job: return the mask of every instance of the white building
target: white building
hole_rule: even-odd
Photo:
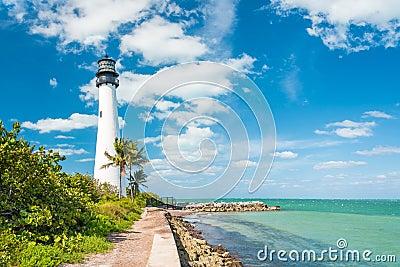
[[[99,101],[98,124],[98,128],[96,144],[96,149],[94,173],[94,178],[99,180],[102,183],[107,182],[118,187],[118,188],[122,187],[122,195],[126,196],[124,180],[120,181],[119,174],[119,168],[113,166],[106,168],[102,168],[102,166],[110,161],[107,158],[104,154],[106,150],[111,155],[115,155],[114,142],[115,138],[119,138],[119,132],[118,117],[116,95],[116,90],[119,85],[118,74],[115,69],[115,61],[106,55],[106,56],[98,61],[98,71],[96,74],[96,85],[99,89]]]

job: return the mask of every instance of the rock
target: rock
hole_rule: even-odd
[[[269,207],[264,203],[260,201],[252,201],[250,202],[220,202],[216,203],[212,202],[208,203],[197,203],[188,205],[183,209],[198,212],[243,212],[250,211],[254,212],[265,211],[279,211],[281,206],[275,206]]]
[[[224,252],[222,255],[223,258],[228,258],[230,255],[230,253],[228,252]]]
[[[220,244],[218,246],[212,247],[200,236],[200,232],[194,229],[192,225],[182,220],[182,218],[169,216],[168,219],[177,244],[182,266],[199,267],[214,267],[229,266],[239,267],[243,266],[242,262],[230,254],[225,247]]]

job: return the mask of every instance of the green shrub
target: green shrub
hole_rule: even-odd
[[[54,237],[60,234],[65,233],[72,235],[77,232],[84,231],[94,209],[95,204],[101,198],[94,182],[89,176],[78,174],[70,175],[61,171],[61,166],[59,162],[66,159],[57,153],[46,151],[42,146],[37,150],[27,142],[18,137],[20,130],[20,125],[15,123],[12,130],[7,132],[0,120],[0,230],[10,229],[18,235],[23,235],[30,240],[44,244],[50,244],[54,241]]]
[[[107,216],[100,214],[98,214],[94,216],[94,218],[90,221],[89,225],[88,230],[86,233],[91,236],[105,236],[111,232],[116,232],[119,230],[117,221]]]
[[[13,253],[17,253],[20,249],[21,243],[17,236],[14,232],[9,229],[8,229],[4,231],[0,231],[0,266],[4,266],[8,263],[11,263],[13,258],[12,257]]]
[[[65,262],[76,262],[81,260],[83,255],[89,253],[106,251],[113,246],[104,237],[111,232],[122,231],[130,227],[134,221],[139,218],[149,194],[140,194],[132,201],[126,197],[118,201],[117,191],[114,187],[108,184],[100,184],[88,176],[77,173],[73,175],[62,172],[60,162],[66,158],[52,151],[47,151],[42,147],[36,148],[18,136],[20,131],[20,123],[14,123],[12,131],[7,131],[0,119],[0,266],[55,266]]]
[[[61,263],[61,259],[60,255],[62,255],[62,249],[49,245],[36,244],[35,242],[29,242],[23,246],[20,254],[18,254],[17,259],[18,264],[20,267],[43,266],[43,267],[52,266],[56,266]]]
[[[98,213],[103,215],[107,216],[116,220],[118,220],[118,218],[125,218],[125,216],[129,211],[129,210],[123,207],[117,202],[107,202],[100,205],[99,205],[98,209]]]
[[[110,231],[122,231],[127,229],[131,226],[134,221],[139,219],[142,212],[142,209],[134,202],[133,202],[128,198],[123,198],[119,200],[105,202],[101,203],[98,207],[98,213],[108,218],[112,218],[107,222],[113,224],[114,228]],[[103,224],[105,222],[103,218]]]

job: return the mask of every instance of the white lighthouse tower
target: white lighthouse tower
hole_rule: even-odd
[[[115,69],[115,61],[106,55],[103,59],[98,60],[98,66],[96,85],[99,89],[99,101],[98,126],[95,161],[94,174],[94,178],[98,179],[101,183],[107,182],[118,187],[121,191],[122,195],[126,195],[125,188],[122,180],[122,191],[120,186],[119,169],[118,167],[111,166],[107,168],[102,168],[103,165],[108,163],[109,161],[104,154],[106,150],[111,155],[115,155],[114,142],[115,138],[119,138],[119,130],[116,97],[116,90],[119,85],[118,74]]]

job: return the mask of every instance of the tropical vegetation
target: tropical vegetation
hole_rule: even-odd
[[[127,168],[129,170],[129,174],[128,178],[129,182],[129,186],[132,200],[134,199],[135,195],[137,195],[139,191],[139,184],[144,185],[147,176],[144,173],[143,167],[148,161],[145,155],[145,151],[144,147],[138,148],[138,141],[133,141],[127,138],[115,138],[114,144],[115,154],[111,155],[108,151],[105,151],[104,155],[108,158],[109,162],[103,165],[102,168],[106,168],[114,166],[119,168],[119,198],[121,198],[122,191],[123,189],[122,185],[122,181],[123,175],[127,175],[126,170]],[[131,174],[135,167],[140,169],[135,170],[136,176]]]
[[[146,199],[151,196],[146,193],[137,194],[133,200],[126,198],[118,198],[119,191],[114,186],[107,184],[100,184],[89,176],[77,173],[73,175],[63,172],[60,163],[65,157],[54,151],[31,145],[20,136],[20,123],[14,123],[12,129],[8,131],[0,119],[0,266],[56,266],[62,263],[81,261],[83,255],[92,252],[104,252],[113,246],[105,237],[109,233],[127,229],[140,216],[141,210],[146,204]]]
[[[133,189],[131,185],[131,189],[134,193],[133,194],[134,197],[138,195],[139,193],[139,186],[142,186],[147,188],[148,187],[144,184],[147,180],[146,181],[147,176],[144,171],[143,169],[140,169],[135,171],[133,177],[135,179],[132,179],[133,187]]]

